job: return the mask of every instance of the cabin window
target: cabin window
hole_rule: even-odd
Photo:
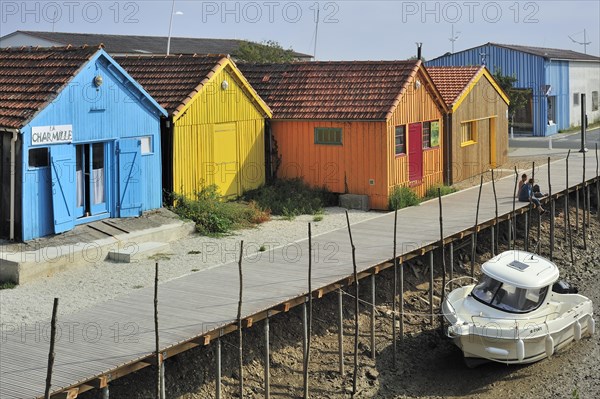
[[[431,147],[438,147],[439,145],[439,122],[437,121],[433,121],[431,122],[430,133],[430,143]]]
[[[462,123],[461,130],[461,145],[464,146],[476,143],[476,121]]]
[[[580,93],[573,93],[573,105],[575,106],[579,106],[580,100]]]
[[[315,128],[314,132],[315,134],[315,144],[336,145],[342,145],[342,128]]]
[[[34,168],[49,167],[49,152],[47,147],[42,148],[34,148],[29,150],[29,168]]]
[[[151,136],[140,137],[141,145],[141,153],[142,155],[149,154],[153,153]]]
[[[401,125],[403,126],[396,126],[395,131],[395,155],[402,155],[406,153],[406,132],[405,125]]]
[[[599,102],[598,91],[592,91],[592,111],[597,111],[599,108]]]
[[[426,149],[431,147],[430,138],[430,133],[431,123],[429,122],[424,122],[422,128],[422,149]]]
[[[525,313],[537,309],[545,299],[548,289],[547,285],[546,287],[531,289],[519,288],[507,283],[503,283],[488,276],[485,274],[478,284],[472,290],[471,295],[478,301],[495,308],[512,313]]]

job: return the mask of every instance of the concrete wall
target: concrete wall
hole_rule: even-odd
[[[592,91],[598,91],[600,97],[600,62],[588,62],[574,61],[569,63],[569,73],[570,87],[569,94],[570,116],[570,126],[581,126],[581,108],[580,104],[574,105],[574,94],[586,93],[586,111],[588,115],[588,123],[592,123],[600,120],[600,107],[596,110],[592,112]]]

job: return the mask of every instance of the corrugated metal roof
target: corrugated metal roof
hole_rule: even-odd
[[[421,61],[337,61],[335,62],[304,62],[280,64],[238,64],[239,68],[259,94],[267,103],[273,112],[274,119],[313,119],[360,120],[385,120],[409,81],[410,77],[414,75],[421,64]]]
[[[520,45],[505,44],[489,42],[484,44],[453,53],[449,52],[433,59],[429,60],[428,63],[446,57],[460,54],[488,46],[493,46],[500,48],[516,51],[541,57],[547,59],[567,60],[576,61],[593,61],[600,62],[600,57],[571,50],[541,47]],[[476,63],[480,64],[482,63],[479,59]]]
[[[88,62],[99,49],[99,47],[74,47],[69,46],[65,47],[37,48],[30,47],[7,49],[0,49],[0,127],[21,128],[40,110],[59,93],[62,89],[77,73],[84,64]]]
[[[510,49],[517,51],[520,51],[539,56],[550,59],[572,60],[595,61],[600,61],[600,57],[570,50],[550,48],[530,46],[494,43],[490,42],[489,44]]]
[[[77,46],[103,43],[106,51],[112,54],[166,54],[168,37],[151,36],[118,35],[83,33],[55,32],[23,31],[16,31],[21,33],[67,45],[69,44]],[[245,40],[231,39],[195,38],[171,37],[170,49],[172,54],[233,54]],[[311,58],[311,55],[293,52],[299,58]]]

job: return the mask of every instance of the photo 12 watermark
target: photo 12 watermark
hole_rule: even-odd
[[[0,19],[1,23],[18,22],[25,24],[40,23],[44,22],[54,24],[83,22],[96,24],[111,23],[120,24],[118,23],[133,24],[139,23],[140,3],[136,2],[83,1],[0,1]]]
[[[465,2],[445,1],[408,1],[402,3],[402,15],[401,19],[403,23],[418,21],[422,23],[476,23],[480,22],[493,23],[507,22],[532,24],[533,23],[539,23],[539,18],[540,6],[538,2],[526,1],[527,2],[494,1],[463,1]]]
[[[307,2],[301,1],[297,2],[291,1],[280,2],[272,1],[259,2],[249,1],[206,1],[201,3],[201,21],[205,23],[217,21],[221,23],[273,23],[284,22],[293,24],[308,20],[329,24],[335,23],[339,22],[340,3],[336,2]]]

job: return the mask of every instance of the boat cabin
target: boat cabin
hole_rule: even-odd
[[[553,283],[558,280],[559,274],[557,266],[551,262],[534,254],[521,251],[507,251],[491,259],[482,266],[483,277],[473,289],[471,295],[475,300],[499,310],[511,313],[527,313],[535,310],[541,306]]]

